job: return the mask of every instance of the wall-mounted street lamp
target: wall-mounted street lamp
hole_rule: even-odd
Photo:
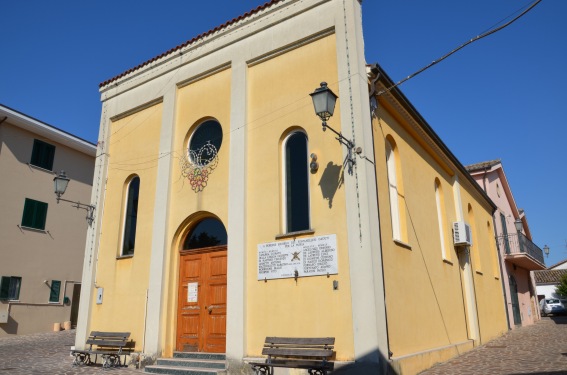
[[[543,250],[547,258],[549,256],[550,248],[546,245],[545,244]]]
[[[522,233],[523,224],[521,219],[519,218],[514,221],[515,228],[517,232],[519,248],[520,252],[523,252],[523,248],[522,244],[523,238],[521,235]]]
[[[517,218],[514,222],[515,227],[517,232],[519,233],[521,232],[523,227],[523,223],[521,219]]]
[[[338,132],[328,125],[327,122],[333,115],[338,96],[332,92],[332,90],[328,88],[326,82],[322,82],[319,87],[311,94],[315,112],[322,121],[322,127],[323,131],[330,130],[337,136],[336,138],[339,142],[347,147],[348,153],[346,160],[348,164],[348,173],[352,175],[352,168],[356,161],[353,152],[355,145],[354,143],[346,138],[339,132]],[[355,152],[360,153],[359,148]]]
[[[63,169],[58,176],[53,179],[54,183],[54,187],[57,198],[57,204],[60,200],[66,202],[73,203],[75,208],[80,209],[85,209],[87,212],[86,220],[90,226],[94,220],[94,216],[95,206],[73,201],[67,200],[60,197],[65,193],[70,180],[66,175]]]

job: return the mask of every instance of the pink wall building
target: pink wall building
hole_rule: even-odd
[[[533,243],[526,216],[524,211],[518,208],[514,199],[500,160],[494,160],[467,166],[466,168],[472,176],[497,206],[493,216],[496,239],[502,273],[502,282],[504,290],[510,328],[529,325],[540,319],[535,283],[529,271],[541,270],[545,269],[543,251]]]

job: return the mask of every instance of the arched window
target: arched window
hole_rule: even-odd
[[[445,209],[443,193],[441,184],[439,179],[435,178],[435,193],[439,231],[442,255],[443,259],[450,260],[450,256],[447,250],[446,241],[446,230]]]
[[[197,223],[195,226],[186,237],[183,246],[183,250],[193,250],[203,248],[227,245],[227,235],[225,227],[219,220],[212,218],[205,218]]]
[[[388,177],[391,217],[393,239],[402,241],[400,206],[399,201],[398,178],[396,168],[397,161],[394,149],[396,147],[388,140],[386,140],[386,156]]]
[[[126,199],[126,206],[123,230],[123,236],[122,255],[133,255],[134,253],[136,232],[137,221],[138,205],[140,182],[140,178],[136,176],[137,177],[132,178],[128,185]]]
[[[202,166],[209,164],[217,154],[221,147],[223,136],[222,128],[219,122],[213,119],[205,121],[198,126],[193,133],[189,141],[188,148],[189,157],[192,162]]]
[[[309,200],[309,176],[307,138],[306,133],[297,131],[290,134],[286,139],[284,143],[284,185],[285,233],[294,232],[310,229]]]

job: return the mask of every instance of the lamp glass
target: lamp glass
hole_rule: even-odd
[[[67,187],[70,180],[66,175],[64,171],[61,171],[60,174],[53,179],[54,183],[55,194],[59,197],[65,193]]]
[[[323,121],[327,121],[333,114],[336,103],[338,97],[328,88],[326,83],[322,82],[320,87],[315,90],[311,95],[315,111],[315,112]]]
[[[543,249],[545,254],[548,255],[549,255],[550,248],[549,250],[549,248],[546,244]]]
[[[521,232],[523,225],[522,221],[520,220],[522,219],[519,219],[515,220],[514,224],[517,231],[517,232]]]

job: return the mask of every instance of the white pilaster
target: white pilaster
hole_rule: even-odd
[[[245,323],[245,307],[246,295],[245,291],[246,271],[246,178],[247,174],[246,107],[247,63],[243,60],[233,61],[231,83],[231,104],[229,161],[228,218],[228,260],[227,301],[227,331],[226,354],[230,365],[241,363],[245,353],[246,334]]]
[[[388,358],[388,347],[381,251],[379,219],[375,170],[374,164],[357,156],[354,175],[345,174],[345,187],[347,203],[347,222],[352,302],[355,360],[360,361],[379,362],[381,358]],[[335,0],[336,14],[337,55],[339,71],[339,93],[341,108],[341,132],[363,150],[362,154],[373,160],[373,142],[363,37],[362,32],[361,9],[359,0]]]
[[[474,284],[474,277],[472,270],[470,256],[470,248],[468,247],[457,248],[460,269],[463,281],[463,286],[465,297],[466,318],[468,326],[469,338],[475,341],[479,340],[480,334],[478,320],[478,314],[476,306],[476,298]],[[457,175],[455,175],[453,187],[456,215],[458,221],[464,220],[464,216],[460,188],[460,183]]]
[[[163,312],[165,281],[164,277],[165,269],[165,262],[169,247],[167,240],[169,195],[171,180],[172,146],[174,130],[175,116],[176,86],[171,84],[163,98],[161,131],[160,135],[159,156],[157,171],[156,189],[154,209],[150,266],[146,322],[145,326],[148,327],[144,339],[144,351],[149,354],[156,355],[161,355],[161,337],[165,328],[160,324]]]
[[[91,193],[91,202],[94,202],[96,208],[94,213],[95,219],[92,224],[88,229],[85,248],[82,277],[79,309],[75,340],[75,347],[79,349],[83,349],[90,332],[90,323],[94,291],[96,279],[98,252],[98,245],[100,238],[100,231],[103,215],[107,173],[108,169],[108,157],[107,148],[109,136],[110,118],[108,112],[108,103],[103,102],[102,110],[95,163],[95,169],[93,179],[93,185]]]

